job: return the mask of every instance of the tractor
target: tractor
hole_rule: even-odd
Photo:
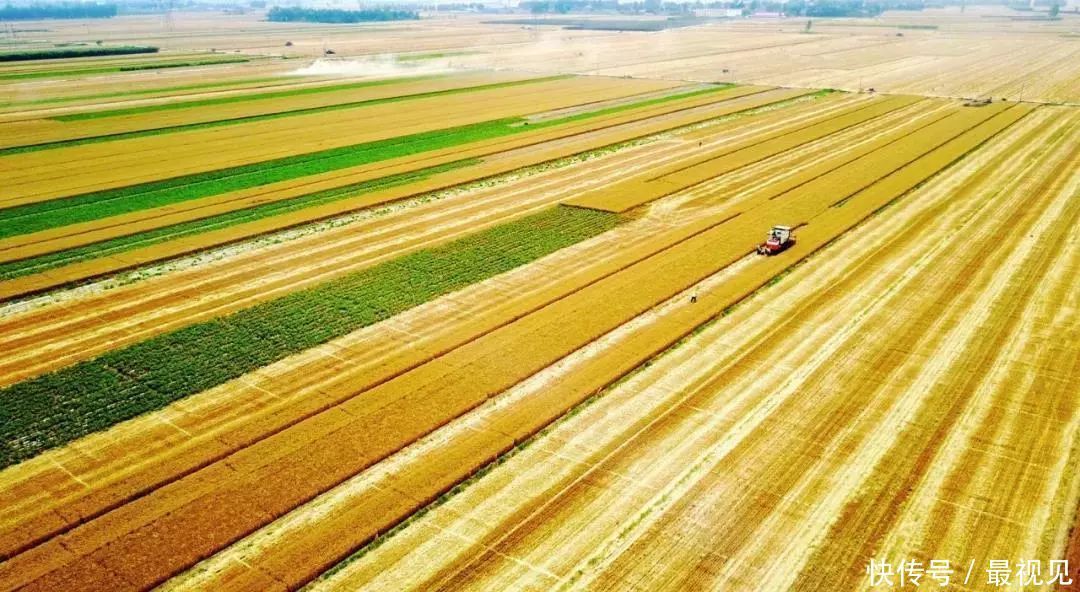
[[[778,225],[773,227],[768,236],[767,240],[757,246],[757,253],[764,255],[774,255],[782,252],[795,243],[795,237],[793,233],[793,228],[789,226]]]

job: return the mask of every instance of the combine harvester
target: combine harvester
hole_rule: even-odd
[[[794,227],[779,225],[772,228],[766,241],[757,246],[757,253],[763,255],[774,255],[782,252],[787,249],[795,243],[795,237],[793,233]]]

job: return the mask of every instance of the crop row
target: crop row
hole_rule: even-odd
[[[179,95],[178,100],[142,106],[150,108],[150,112],[129,114],[115,113],[116,109],[98,112],[92,110],[69,114],[72,120],[43,119],[21,122],[19,137],[5,139],[4,150],[13,155],[28,153],[40,154],[37,160],[47,162],[52,151],[59,158],[70,157],[71,151],[56,152],[51,149],[85,146],[81,153],[98,155],[120,151],[114,141],[144,138],[143,144],[159,136],[205,129],[201,136],[220,136],[247,122],[262,122],[259,133],[273,121],[275,127],[283,127],[296,120],[293,115],[316,115],[322,112],[318,108],[346,105],[343,109],[359,106],[373,107],[379,104],[367,101],[416,95],[435,96],[438,91],[457,90],[475,87],[480,90],[500,88],[492,85],[510,82],[527,84],[528,78],[474,74],[457,77],[421,77],[391,80],[377,80],[355,85],[342,85],[331,92],[311,92],[324,87],[282,81],[270,87],[239,88],[237,93],[214,94],[208,100]],[[301,90],[309,91],[295,96],[289,95],[262,99],[264,94],[286,93]],[[204,101],[224,100],[224,104],[187,105]],[[180,134],[179,143],[193,134]],[[79,125],[56,125],[59,121]]]
[[[109,47],[60,47],[36,50],[25,50],[5,52],[0,52],[0,62],[24,61],[50,59],[99,56],[157,53],[158,48],[143,46],[111,46]]]
[[[982,211],[1001,212],[1004,203],[1016,208],[1018,203],[1026,201],[1030,211],[1044,212],[1043,203],[1029,201],[1038,193],[1025,191],[1023,199],[1017,197],[1015,187],[1001,184],[1010,177],[998,175],[995,183],[988,183],[981,172],[1011,168],[1014,174],[1030,161],[1016,153],[1032,153],[1035,147],[1041,147],[1049,132],[1029,143],[1026,137],[1021,142],[1012,142],[979,172],[959,171],[948,176],[966,181],[960,185],[952,185],[953,190],[945,192],[920,191],[903,201],[928,201],[927,207],[916,205],[905,206],[906,224],[897,224],[896,214],[889,213],[868,223],[871,228],[858,231],[875,244],[848,241],[849,249],[830,249],[823,260],[811,261],[816,268],[818,263],[845,259],[860,262],[812,272],[814,277],[823,278],[822,272],[831,273],[831,281],[818,281],[814,288],[807,287],[814,279],[790,288],[799,290],[799,297],[789,295],[778,299],[787,301],[784,304],[787,314],[776,315],[777,308],[770,304],[768,316],[758,313],[757,319],[765,319],[755,330],[754,341],[740,341],[713,333],[713,344],[726,344],[727,347],[717,348],[718,356],[705,358],[696,353],[691,364],[685,364],[682,369],[712,369],[708,383],[678,381],[685,389],[675,389],[668,377],[687,376],[672,365],[659,362],[664,368],[659,374],[654,367],[645,386],[633,389],[635,398],[619,396],[617,401],[599,401],[585,413],[606,423],[608,430],[577,419],[575,429],[561,432],[578,443],[587,442],[587,452],[575,444],[566,444],[561,438],[547,438],[543,454],[532,455],[527,465],[520,464],[510,473],[504,472],[471,493],[467,505],[457,504],[447,521],[423,520],[402,533],[401,540],[387,541],[394,550],[387,553],[372,551],[378,558],[370,556],[352,567],[354,578],[333,578],[336,585],[312,587],[319,590],[358,590],[392,581],[398,589],[424,589],[439,581],[436,574],[446,573],[484,574],[478,577],[465,576],[452,580],[457,588],[481,588],[496,581],[505,589],[519,587],[525,578],[516,578],[511,569],[501,570],[485,558],[514,556],[520,563],[508,563],[511,566],[542,564],[558,576],[571,573],[570,569],[559,569],[591,553],[596,542],[616,533],[625,526],[624,517],[638,514],[628,510],[628,505],[613,504],[611,494],[634,503],[642,498],[618,493],[618,487],[612,487],[609,479],[600,488],[593,485],[598,480],[582,476],[587,468],[590,475],[605,474],[611,470],[629,478],[635,492],[649,492],[648,495],[677,480],[671,476],[681,472],[687,465],[672,458],[680,448],[689,458],[701,458],[704,442],[694,442],[692,436],[708,434],[706,442],[712,444],[731,433],[719,426],[731,426],[733,418],[744,414],[718,413],[705,422],[675,420],[683,429],[673,429],[668,422],[657,422],[658,417],[701,417],[696,411],[684,415],[681,410],[733,409],[732,397],[743,397],[749,391],[743,385],[750,385],[761,396],[738,408],[748,409],[761,401],[769,401],[771,411],[786,414],[782,418],[772,414],[761,431],[762,438],[754,438],[754,449],[746,448],[747,453],[727,455],[726,460],[731,462],[698,470],[698,475],[726,475],[728,484],[742,483],[741,479],[752,473],[757,479],[767,479],[769,495],[755,498],[754,496],[725,495],[722,503],[712,503],[721,498],[707,498],[704,494],[683,496],[684,519],[708,527],[700,532],[697,528],[680,530],[686,522],[676,522],[665,512],[663,521],[668,523],[650,528],[650,537],[657,530],[665,531],[660,541],[677,541],[686,554],[683,562],[673,563],[692,566],[697,558],[689,555],[699,549],[704,536],[712,540],[736,541],[736,544],[758,546],[769,540],[771,553],[758,553],[755,549],[752,562],[766,556],[776,557],[792,547],[788,533],[798,524],[810,524],[800,513],[797,518],[784,511],[786,504],[772,518],[784,526],[762,529],[760,515],[762,504],[774,507],[773,501],[795,499],[794,491],[782,485],[786,476],[792,479],[801,473],[784,469],[801,464],[807,454],[818,455],[822,450],[841,450],[840,456],[816,460],[825,476],[845,459],[846,452],[855,449],[849,436],[855,431],[835,428],[837,424],[823,416],[835,412],[836,406],[823,403],[835,396],[835,401],[845,401],[854,415],[875,408],[875,401],[887,408],[897,401],[895,393],[906,385],[909,373],[897,373],[899,380],[883,380],[882,364],[870,364],[883,358],[907,356],[913,349],[912,342],[903,343],[905,330],[924,331],[934,323],[911,323],[913,315],[896,315],[897,309],[946,318],[944,307],[936,306],[947,297],[928,289],[935,277],[940,289],[950,292],[952,299],[963,301],[962,289],[977,293],[973,280],[955,272],[943,272],[941,264],[954,265],[957,271],[965,266],[960,263],[983,252],[974,241],[976,237],[987,238],[1002,226],[999,217],[994,224],[980,224],[969,216],[974,203],[988,204]],[[869,315],[861,315],[863,325],[847,343],[852,349],[837,349],[824,364],[816,365],[818,376],[801,377],[802,387],[784,404],[773,406],[780,384],[791,377],[789,361],[820,355],[822,347],[811,347],[799,339],[817,339],[820,344],[837,339],[834,331],[820,331],[822,324],[832,323],[837,327],[854,321],[849,313],[851,299],[864,304],[875,299],[879,311],[877,322]],[[246,564],[261,569],[268,564],[280,565],[271,555],[283,554],[279,547],[292,546],[290,557],[299,559],[300,545],[289,542],[294,537],[309,537],[300,528],[313,526],[311,511],[303,507],[288,518],[294,532],[285,532],[282,528],[267,529],[214,557],[199,570],[209,571],[241,555]],[[998,532],[999,538],[1016,540],[1015,530],[997,529],[998,522],[985,520],[985,513],[958,513],[956,524],[934,518],[935,513],[906,511],[901,514],[900,523],[934,526],[922,531],[923,541],[941,542],[948,532],[956,533],[957,541],[971,541],[970,530],[959,527],[963,523],[984,525],[988,531]],[[856,512],[881,510],[882,504],[868,501],[894,499],[894,492],[901,491],[907,478],[919,478],[912,472],[905,459],[892,459],[894,462],[878,461],[874,478],[863,481],[869,487],[886,487],[893,491],[860,495],[859,501],[848,506]],[[877,512],[866,520],[851,520],[851,514],[837,511],[834,516],[843,516],[850,527],[846,537],[828,537],[840,544],[824,543],[830,552],[816,554],[817,560],[805,564],[818,567],[839,565],[845,557],[853,557],[866,532],[873,530],[867,526],[884,523]],[[950,249],[941,250],[944,253],[938,261],[921,267],[930,282],[924,281],[902,263],[905,260],[889,254],[903,251],[906,261],[915,261],[920,254],[937,251],[939,237],[953,234],[948,230],[966,219],[965,228],[972,228],[964,234],[971,247],[962,252],[949,254]],[[366,523],[360,512],[354,512],[353,507],[380,495],[375,487],[382,488],[383,482],[376,482],[373,488],[349,487],[350,496],[335,493],[333,501],[341,504],[318,503],[318,511],[333,516],[338,523]],[[469,539],[460,544],[438,545],[438,551],[424,562],[424,549],[436,546],[427,544],[434,525],[468,521],[471,524],[484,526],[469,529]],[[931,501],[936,493],[942,499],[942,504],[952,504],[950,500],[970,500],[972,495],[987,490],[977,481],[964,490],[955,490],[955,482],[946,483],[942,490],[920,487],[916,490],[923,499]],[[419,456],[414,464],[421,471],[451,454],[442,451],[452,446],[455,454],[463,457],[460,448],[440,433],[439,449]],[[967,416],[967,413],[955,413],[952,400],[959,393],[936,385],[932,390],[949,398],[940,405],[910,405],[909,409],[951,410],[946,417]],[[806,445],[791,446],[791,426],[805,428],[807,435],[827,425],[828,437],[845,443],[837,449],[816,436],[799,437],[799,442]],[[207,577],[204,581],[194,571],[165,587],[166,590],[184,589],[184,585],[197,582],[205,587],[214,587],[221,579]],[[859,587],[858,573],[848,572],[848,580],[817,583],[813,590],[847,590]],[[818,501],[836,490],[826,487],[800,491],[799,502],[818,509]],[[642,559],[646,552],[627,553],[621,560],[625,564],[628,557],[644,566],[660,565],[669,559],[658,555]],[[648,387],[659,383],[665,393],[671,388],[671,399],[664,400],[664,406],[650,407],[658,403],[661,397],[638,395],[661,390]],[[1038,488],[1052,491],[1060,485],[1057,479],[1024,479],[1024,483],[1038,483]],[[893,446],[898,457],[915,458],[922,446]],[[839,388],[834,380],[845,366],[859,369],[846,375],[857,379]],[[316,526],[311,539],[336,540],[334,529]],[[756,469],[766,465],[755,451],[773,450],[774,457],[769,466],[777,470],[756,472]],[[877,432],[881,421],[850,422],[863,428],[859,437]],[[1007,474],[1021,477],[1024,463],[1015,463],[1013,455],[1001,461],[1002,466],[1016,467]],[[919,426],[909,432],[933,439],[934,433],[921,422],[905,422],[905,425]],[[1009,450],[1028,450],[1020,448],[979,445],[988,457],[999,457],[998,451]],[[813,522],[826,525],[820,528],[805,530],[810,538],[826,534],[829,522]],[[670,473],[655,469],[658,455],[673,466]],[[1065,388],[1045,399],[1047,405],[1057,404],[1065,395]],[[917,528],[893,527],[892,534],[902,536],[919,531]],[[639,429],[651,422],[665,427],[655,431],[651,438],[647,429],[643,435]],[[819,575],[815,572],[844,573],[842,569],[822,569],[800,574],[800,578]],[[897,276],[904,275],[910,281],[903,292],[896,290]],[[1011,508],[1016,498],[994,496],[996,502]],[[953,469],[953,475],[976,475],[975,465],[968,465],[972,470]],[[507,531],[530,533],[504,541],[500,535]],[[497,422],[488,416],[469,422],[473,426]],[[877,241],[885,226],[894,233],[888,241]],[[669,551],[672,548],[638,543],[638,548]],[[1054,364],[1037,364],[1018,374],[1030,376],[1030,368],[1053,368]],[[1030,496],[1032,512],[1046,493]],[[927,240],[926,227],[935,227],[938,239]],[[882,294],[892,293],[892,306],[882,306]],[[999,408],[1000,402],[992,397],[982,399],[989,407]],[[913,498],[900,508],[924,507]],[[1027,226],[1015,225],[1012,233],[1027,234]],[[625,578],[620,581],[632,581],[645,586],[646,578]],[[692,529],[698,538],[688,542],[683,535]],[[962,349],[947,341],[948,355]],[[970,432],[981,440],[989,430],[975,430]],[[248,550],[256,548],[268,549],[268,542],[281,542],[265,552]],[[407,573],[400,566],[415,566],[420,573]],[[1027,405],[1015,409],[1022,415],[1033,412]],[[1013,245],[999,244],[998,251],[1013,251]],[[470,455],[483,459],[488,452],[480,449]],[[1029,524],[1024,515],[1013,515],[1020,524]],[[1068,447],[1072,438],[1052,439]],[[798,328],[806,328],[804,335],[791,339]],[[732,531],[744,530],[745,537],[733,538]],[[779,585],[758,585],[758,589],[779,589]],[[996,474],[981,470],[988,480],[995,480]],[[611,570],[622,576],[634,568]],[[999,386],[1005,393],[1016,393],[1009,386]],[[1032,442],[1046,434],[1028,434]],[[395,479],[404,472],[395,464]],[[596,586],[597,579],[592,579],[592,588],[606,589],[603,585]],[[234,570],[240,573],[248,568],[237,564]],[[1056,529],[1068,528],[1059,518]],[[560,508],[559,512],[536,510],[543,508]],[[716,368],[727,367],[729,370],[717,375]],[[993,269],[994,265],[982,262],[983,269]],[[913,210],[921,211],[917,218],[908,215]],[[709,516],[702,516],[702,509],[708,505]],[[789,438],[786,446],[777,447],[777,443]],[[596,434],[597,437],[586,440],[581,435]],[[686,391],[694,389],[695,393],[688,400]],[[680,576],[691,572],[691,569],[680,570]],[[753,274],[757,264],[745,270]],[[1066,282],[1056,285],[1058,294]],[[920,548],[917,542],[911,542],[911,548]],[[616,449],[636,451],[622,454]],[[612,417],[621,417],[623,421],[613,422]],[[640,471],[631,471],[628,467],[640,467]],[[705,295],[696,306],[705,304]],[[638,510],[647,508],[645,505],[635,505]],[[1054,520],[1047,512],[1043,519]],[[1049,285],[1046,293],[1056,293]],[[572,457],[572,468],[565,461]],[[763,296],[771,300],[772,291]],[[997,152],[1004,142],[993,147]],[[695,579],[693,584],[700,585],[702,580]],[[958,389],[976,393],[976,389]],[[881,548],[890,548],[887,540]],[[569,546],[569,552],[563,553],[563,548]],[[805,354],[792,354],[801,349]],[[785,344],[778,335],[785,335]],[[1055,429],[1047,424],[1046,431]],[[1052,315],[1052,307],[1045,314]],[[872,346],[876,352],[866,350]],[[775,426],[785,426],[775,430]]]
[[[105,575],[99,567],[137,587],[152,586],[324,492],[509,387],[685,289],[749,252],[760,231],[781,216],[812,221],[794,254],[804,254],[830,240],[1016,120],[1006,114],[965,138],[952,141],[1002,111],[972,111],[924,129],[889,147],[883,155],[849,164],[796,190],[706,230],[400,376],[351,397],[330,411],[306,420],[175,483],[172,487],[142,497],[138,509],[118,509],[108,520],[65,536],[67,545],[87,544],[84,555],[72,562],[58,555],[60,567],[38,581],[38,585],[87,585]],[[666,322],[648,324],[633,342],[608,349],[584,371],[529,398],[489,430],[487,446],[503,447],[532,431],[688,333],[741,294],[752,290],[776,273],[795,259],[777,258],[727,284],[710,305],[681,307]],[[401,503],[388,506],[362,504],[346,521],[319,521],[292,547],[272,550],[270,559],[251,571],[297,587],[311,578],[313,567],[329,565],[400,518]],[[430,499],[500,451],[462,455],[456,447],[446,446],[451,463],[396,476],[393,488],[409,501]],[[830,207],[843,196],[852,198],[841,208]],[[309,545],[314,540],[334,540],[334,545]],[[242,577],[227,584],[242,587]]]
[[[62,199],[42,201],[0,210],[0,238],[5,238],[210,196],[350,167],[357,166],[519,132],[522,128],[513,126],[517,119],[505,119],[416,134],[321,151],[154,182],[85,194]]]
[[[549,79],[530,79],[521,81],[513,81],[408,94],[305,108],[287,109],[265,113],[232,117],[129,131],[17,146],[0,149],[0,156],[33,152],[91,144],[227,126],[245,123],[252,123],[293,116],[373,106],[383,104],[446,95],[487,90],[543,81]],[[95,111],[59,116],[53,119],[70,122],[202,106],[182,103],[167,103],[142,107],[109,111]],[[245,102],[266,99],[268,94],[286,96],[309,94],[321,87],[249,95],[224,97],[204,100],[209,104]],[[339,85],[348,89],[378,86],[400,82],[400,80],[381,80],[351,85]]]
[[[180,93],[185,91],[211,89],[219,89],[233,87],[243,87],[247,85],[257,85],[269,83],[277,83],[272,86],[287,85],[293,83],[280,77],[265,77],[244,79],[215,81],[172,86],[122,90],[91,94],[61,96],[22,100],[13,102],[0,102],[0,107],[22,106],[77,102],[85,102],[108,98],[133,97],[157,94]]]
[[[67,122],[136,115],[166,111],[190,109],[199,107],[216,106],[238,103],[250,104],[259,101],[337,92],[437,79],[437,76],[417,76],[405,78],[393,78],[372,80],[351,83],[298,88],[276,91],[251,94],[226,96],[107,110],[99,110],[56,116],[53,120]],[[520,85],[567,78],[567,76],[542,77],[455,88],[446,90],[414,93],[365,101],[347,102],[331,106],[344,108],[369,104],[375,104],[408,98],[414,98]],[[305,112],[311,112],[311,109],[288,109],[279,113],[283,114]]]
[[[118,66],[105,66],[64,70],[56,69],[51,69],[28,72],[0,73],[0,80],[15,80],[60,77],[80,76],[109,73],[173,68],[180,67],[191,67],[249,62],[251,58],[235,57],[223,57],[211,59],[149,62],[141,64],[133,64]]]
[[[241,166],[417,134],[614,99],[673,85],[648,81],[626,85],[619,80],[570,79],[448,96],[431,97],[408,102],[412,109],[400,109],[400,103],[374,105],[353,111],[316,113],[261,122],[81,146],[67,149],[15,155],[2,158],[11,170],[5,192],[0,201],[8,207],[136,185]],[[70,139],[74,135],[124,132],[166,118],[184,121],[221,118],[223,109],[239,114],[281,107],[276,101],[252,108],[246,105],[200,108],[198,117],[191,117],[187,110],[142,117],[118,118],[81,122],[77,125],[57,125],[21,130],[39,139]],[[402,94],[404,87],[387,87],[349,92],[360,98]],[[421,81],[408,90],[431,90],[461,84],[455,79],[448,81]],[[293,106],[339,100],[339,95],[315,97],[313,101],[285,99]]]
[[[681,104],[659,106],[602,119],[599,124],[580,122],[527,138],[529,145],[554,139],[610,129],[603,134],[577,138],[553,147],[512,158],[495,160],[464,169],[434,176],[429,180],[384,192],[372,192],[349,197],[339,202],[297,211],[287,215],[275,216],[251,223],[241,223],[213,232],[204,232],[197,238],[184,241],[170,241],[146,248],[134,248],[119,259],[105,259],[99,258],[59,268],[51,273],[26,276],[4,284],[0,298],[7,298],[113,272],[149,262],[157,261],[232,242],[248,237],[327,218],[421,192],[438,190],[480,178],[504,173],[523,167],[595,149],[773,103],[785,101],[803,92],[795,90],[763,92],[759,89],[738,88],[731,92],[734,97],[744,96],[744,100],[725,102],[706,98],[689,101],[692,106],[717,104],[704,111],[690,111],[674,117],[649,119],[657,115],[672,114],[691,108]],[[90,255],[89,250],[78,256]],[[624,125],[634,121],[634,126]]]
[[[105,257],[130,250],[266,218],[270,216],[286,214],[304,208],[329,203],[363,193],[378,191],[417,182],[436,174],[476,164],[478,160],[468,159],[442,165],[303,195],[291,199],[267,203],[253,207],[119,237],[78,247],[56,251],[30,258],[0,263],[0,282],[30,274],[42,273],[47,270],[96,258]]]
[[[649,170],[615,185],[587,193],[567,202],[572,205],[616,212],[626,211],[685,187],[781,153],[788,150],[825,137],[910,105],[921,99],[914,97],[891,97],[865,105],[860,105],[824,120],[814,120],[800,127],[780,129],[763,138],[756,137],[749,140],[730,143],[704,155],[671,164],[660,170]]]
[[[52,317],[54,323],[61,323],[57,328],[62,331],[74,331],[71,338],[75,339],[74,335],[80,334],[75,325],[86,324],[81,320],[97,316],[92,309],[103,307],[109,310],[109,314],[119,314],[118,319],[123,318],[128,320],[91,339],[98,342],[98,347],[92,347],[84,341],[85,347],[76,347],[72,350],[66,350],[75,357],[62,354],[58,349],[51,361],[34,354],[36,344],[40,345],[40,340],[36,338],[24,340],[19,340],[19,346],[11,351],[12,363],[21,358],[25,362],[21,364],[0,364],[0,371],[5,367],[15,374],[9,373],[8,379],[3,381],[6,384],[45,372],[59,368],[96,355],[107,349],[118,347],[112,340],[104,337],[108,334],[113,334],[114,330],[132,321],[143,312],[150,312],[142,305],[138,305],[126,296],[116,295],[110,298],[96,299],[86,303],[90,308],[80,306],[66,311],[60,316],[64,318]],[[487,176],[490,172],[488,166],[497,161],[492,161],[450,171],[426,178],[417,182],[404,186],[366,192],[358,197],[376,207],[380,204],[405,198],[413,200],[420,195],[420,201],[426,201],[422,196],[427,195],[429,191],[437,191],[446,184],[466,182],[479,176]],[[512,210],[523,212],[530,211],[543,204],[550,204],[557,200],[556,195],[548,193],[547,197],[534,195],[521,202],[514,202]],[[508,160],[512,161],[508,165],[528,167],[521,172],[532,171],[538,173],[549,169],[553,166],[558,169],[560,164],[548,165],[541,164],[537,166],[530,167],[528,162],[513,162],[518,159],[509,159],[501,158],[496,160],[502,165]],[[123,253],[105,260],[87,261],[87,265],[95,265],[99,261],[105,263],[109,261],[124,260],[129,266],[134,264],[133,258],[136,254],[148,250],[140,248],[128,253]],[[569,163],[611,152],[611,148],[602,148],[593,150],[586,150],[583,154],[559,161],[557,163]],[[259,191],[258,195],[252,194],[253,204],[261,202],[268,204],[275,201],[279,201],[280,197],[276,192]],[[123,224],[125,230],[131,228],[130,234],[146,231],[143,224],[137,222],[130,224],[126,221],[135,216],[124,216],[117,219],[117,224]],[[297,187],[296,195],[306,192],[313,192],[322,190],[326,187],[333,187],[337,185],[327,185],[305,181],[303,187]],[[172,311],[169,315],[183,324],[197,322],[209,315],[197,315],[193,317],[187,317],[178,308],[175,315]],[[323,267],[322,257],[311,259],[314,255],[302,258],[310,264],[302,266],[313,274],[315,270]],[[339,248],[333,248],[334,241],[328,242],[319,242],[315,247],[319,253],[341,252]],[[336,178],[333,183],[348,184],[355,182],[362,182],[364,176],[355,176],[351,175]],[[182,222],[185,213],[182,209],[178,215],[169,214],[170,220],[154,219],[146,222],[170,222],[174,224]],[[280,253],[275,257],[297,257],[301,254],[292,247],[282,249],[275,249]],[[382,227],[388,224],[394,224],[389,220],[372,220],[361,225],[370,228]],[[541,184],[556,187],[562,186],[558,180],[566,175],[559,174]],[[805,104],[793,113],[795,117],[804,117],[813,105]],[[370,239],[362,239],[361,244],[380,244],[376,236],[369,233],[360,233]],[[604,133],[595,133],[588,136],[594,146],[602,140],[606,140]],[[457,149],[450,149],[442,152],[458,156],[472,156],[471,150],[462,152]],[[450,204],[437,205],[433,211],[446,213],[456,208]],[[207,207],[200,210],[203,218],[216,215],[216,208]],[[182,241],[190,247],[197,241],[202,240],[206,235],[191,237]],[[379,172],[384,175],[389,175],[397,172],[397,167],[384,167]],[[740,128],[752,127],[752,122],[740,120],[732,123]],[[148,329],[151,335],[167,329],[164,325],[157,329],[152,329],[151,326],[141,325],[144,329]],[[498,179],[472,183],[490,187],[493,183],[498,186]],[[518,215],[513,212],[504,211],[499,217],[505,220]],[[612,170],[613,164],[609,163],[597,170],[597,174]],[[296,215],[305,216],[315,207],[294,212],[288,216]],[[218,282],[218,288],[210,291],[216,294],[220,290],[230,291],[227,286]],[[134,307],[129,312],[137,316],[132,318],[129,314],[119,312],[128,308],[125,302]],[[346,198],[349,202],[349,207],[355,207],[359,204],[354,197]],[[471,200],[463,204],[468,209],[476,209],[476,203]],[[770,117],[766,118],[766,122],[773,122],[778,119],[778,113],[773,113]],[[406,216],[402,220],[409,224],[414,216],[405,211]],[[107,232],[101,232],[95,239],[100,240],[109,238]],[[424,156],[422,160],[426,163],[436,164],[437,160]],[[338,203],[328,203],[324,206],[320,206],[316,209],[331,209],[325,206],[337,207]],[[223,279],[227,283],[238,290],[242,285]],[[338,267],[338,274],[345,273],[353,268]],[[284,276],[272,283],[276,284],[283,281],[288,286],[289,282]],[[167,299],[173,302],[179,302],[171,291]],[[577,150],[591,147],[580,141]],[[76,247],[79,243],[72,241],[67,241],[71,248]],[[22,282],[17,280],[13,282],[5,282],[8,287]],[[189,302],[181,307],[186,310],[195,303]],[[75,265],[67,265],[63,273],[70,271]],[[500,192],[488,196],[499,200]],[[132,297],[133,291],[124,289],[124,293]],[[57,278],[57,272],[52,272],[48,275],[53,278]],[[269,220],[280,220],[283,216],[274,216]],[[558,155],[553,154],[543,155],[549,159]],[[356,237],[355,232],[346,232],[347,235]],[[187,290],[181,286],[174,286],[183,292]],[[494,211],[484,210],[486,216]],[[68,326],[70,329],[59,329],[60,326]],[[421,159],[410,159],[418,164]],[[58,240],[55,246],[63,248]],[[311,253],[308,249],[300,249],[300,251]],[[726,125],[716,129],[729,129]],[[32,251],[36,245],[26,247]],[[31,359],[23,358],[23,355],[29,355]],[[57,249],[40,251],[46,253]],[[572,146],[563,145],[567,148],[576,148]],[[30,360],[38,360],[36,365]],[[303,276],[308,276],[308,272],[304,272]],[[349,259],[359,256],[354,254]],[[242,224],[243,228],[250,224]],[[211,300],[218,299],[215,295]],[[235,281],[240,281],[238,275]],[[194,315],[193,310],[188,311]],[[199,309],[204,305],[198,305]],[[222,229],[228,231],[233,229]],[[485,195],[491,192],[484,192]],[[141,338],[149,337],[145,335]],[[191,216],[189,220],[195,217]],[[178,241],[169,241],[173,243]]]
[[[522,125],[524,120],[515,118],[487,121],[469,125],[426,132],[283,158],[247,165],[59,199],[36,202],[0,210],[0,239],[118,215],[355,166],[363,165],[458,145],[552,127],[714,92],[714,88],[690,93],[670,95],[545,121],[534,125]],[[485,87],[469,87],[455,91],[439,91],[428,95],[478,90]]]
[[[554,208],[435,248],[423,250],[212,321],[190,326],[29,381],[25,381],[0,391],[0,466],[5,466],[215,385],[282,358],[379,321],[438,296],[508,270],[613,227],[617,216],[567,208]]]

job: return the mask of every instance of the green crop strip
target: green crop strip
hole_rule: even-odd
[[[566,117],[527,127],[519,124],[521,120],[498,120],[455,129],[403,137],[367,145],[330,150],[323,161],[301,161],[308,155],[231,169],[61,200],[48,201],[0,211],[0,222],[10,221],[10,225],[0,226],[0,234],[17,227],[26,228],[61,219],[82,221],[103,211],[119,213],[217,194],[229,190],[267,182],[339,168],[343,162],[366,158],[389,158],[388,154],[401,155],[493,137],[522,132],[642,105],[683,98],[703,91],[677,94]],[[472,159],[333,189],[95,243],[0,265],[0,282],[59,267],[201,233],[350,197],[362,193],[411,183],[441,172],[475,164],[478,160]],[[53,214],[52,210],[66,203],[75,207],[72,211]],[[8,214],[25,207],[23,219]],[[441,138],[436,134],[453,132]],[[71,204],[76,198],[83,202]]]
[[[124,91],[40,99],[3,103],[0,106],[5,107],[63,103],[113,98],[133,97],[154,94],[164,94],[191,90],[214,89],[227,89],[231,87],[241,87],[248,84],[258,84],[270,82],[281,82],[282,85],[292,83],[284,81],[281,77],[267,77],[265,78],[254,78],[220,82],[215,82]],[[256,89],[260,87],[251,87]]]
[[[61,77],[66,76],[81,76],[95,74],[161,69],[180,67],[190,67],[249,62],[250,58],[224,58],[218,59],[172,62],[161,62],[133,65],[117,66],[64,70],[50,70],[20,73],[0,74],[0,80],[14,80]]]
[[[0,52],[0,62],[16,62],[36,60],[106,56],[157,53],[159,48],[146,46],[64,47],[58,46],[52,48],[36,50],[29,50],[9,52]]]
[[[518,130],[510,125],[515,120],[497,120],[478,124],[428,132],[257,163],[161,181],[86,194],[69,198],[43,201],[0,210],[0,237],[9,237],[187,201],[362,165],[510,134]]]
[[[130,65],[118,67],[120,72],[165,69],[171,68],[222,64],[243,63],[249,62],[250,58],[226,58],[224,59],[198,60],[192,61],[167,62]]]
[[[0,156],[10,155],[110,141],[130,139],[172,133],[198,130],[244,123],[250,123],[292,116],[371,106],[402,101],[501,88],[565,78],[566,76],[552,77],[515,81],[421,93],[316,107],[283,111],[279,112],[157,128],[30,145],[18,146],[0,149]],[[231,99],[250,100],[264,98],[265,94],[261,93],[256,96],[238,97],[227,97]],[[296,92],[315,89],[296,89],[288,92]]]
[[[491,121],[333,149],[155,182],[85,194],[68,198],[43,201],[0,210],[0,239],[186,201],[332,171],[503,136],[574,122],[588,118],[698,95],[716,89],[706,89],[689,93],[670,95],[569,116],[526,126],[517,118]]]
[[[614,114],[633,109],[643,108],[676,100],[681,100],[729,89],[735,85],[729,84],[721,84],[693,91],[660,96],[655,98],[620,104],[609,107],[584,112],[560,118],[529,123],[529,127],[540,128],[564,124],[595,117]]]
[[[176,330],[101,356],[0,390],[0,467],[4,467],[215,386],[269,364],[393,316],[425,302],[512,269],[613,228],[621,218],[609,213],[557,206],[543,212],[482,231],[437,247],[421,250],[223,317]]]
[[[473,165],[480,161],[474,159],[467,159],[439,166],[322,191],[178,224],[21,260],[0,264],[0,282],[30,274],[39,273],[62,266],[111,255],[193,235],[222,229],[238,224],[250,222],[271,216],[283,214],[351,197],[361,193],[387,189],[423,180],[435,174]]]
[[[483,52],[475,51],[449,51],[445,52],[437,52],[414,54],[396,55],[396,60],[400,62],[404,62],[430,60],[456,57],[460,56],[475,55]]]
[[[424,80],[435,76],[392,79],[386,79],[322,86],[309,87],[264,93],[209,98],[163,104],[70,114],[58,116],[50,119],[67,122],[121,116],[128,116],[162,111],[187,109],[200,107],[285,98],[339,91],[351,90]]]

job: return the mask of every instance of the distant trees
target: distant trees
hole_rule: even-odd
[[[788,16],[827,17],[872,17],[880,15],[884,8],[899,8],[903,2],[895,2],[888,5],[881,3],[868,3],[861,0],[794,0],[784,3],[766,1],[760,3],[761,7],[768,11],[784,12]]]
[[[1059,16],[1060,9],[1060,5],[1058,2],[1054,2],[1051,6],[1049,10],[1049,14],[1050,18],[1055,18]]]
[[[268,20],[275,22],[300,22],[333,23],[337,24],[379,21],[412,20],[420,19],[418,13],[414,11],[383,8],[356,10],[320,9],[278,6],[271,9],[268,14]]]
[[[8,4],[0,9],[0,21],[10,20],[70,19],[107,18],[116,17],[118,10],[116,4],[74,3],[63,2],[65,3],[37,4],[18,6]]]

